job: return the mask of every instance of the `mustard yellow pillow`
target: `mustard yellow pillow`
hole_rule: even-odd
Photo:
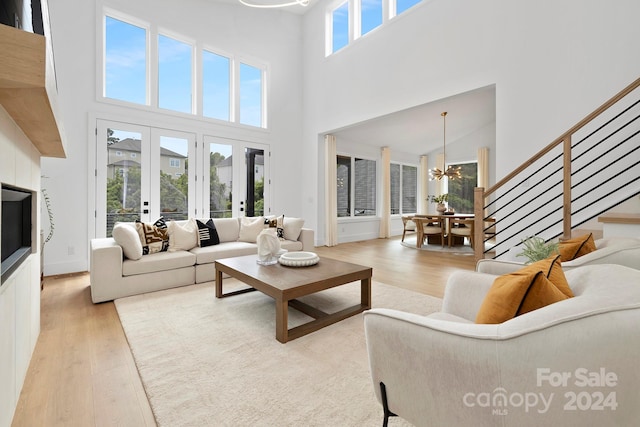
[[[523,269],[513,273],[497,277],[482,303],[476,318],[476,323],[483,324],[496,324],[504,322],[520,315],[568,298],[565,294],[560,291],[541,271]]]
[[[570,261],[591,252],[596,250],[596,248],[592,233],[577,238],[561,241],[558,248],[562,262]]]
[[[568,297],[573,297],[574,295],[567,281],[561,266],[561,255],[555,255],[528,265],[522,269],[527,272],[536,272],[540,271],[544,273],[546,278],[551,282],[564,294]]]

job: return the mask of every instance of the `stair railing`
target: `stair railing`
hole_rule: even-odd
[[[559,236],[563,239],[570,238],[572,229],[640,193],[640,78],[638,78],[505,177],[488,189],[480,187],[474,189],[474,253],[476,260],[483,259],[489,251],[495,257],[499,257],[520,244],[523,238],[534,235],[550,240]]]

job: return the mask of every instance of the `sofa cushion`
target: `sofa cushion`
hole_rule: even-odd
[[[284,222],[284,239],[289,240],[296,241],[299,237],[302,229],[304,225],[304,219],[298,218],[284,217],[283,224]]]
[[[577,238],[561,241],[558,249],[561,257],[561,261],[564,262],[573,260],[581,256],[596,250],[596,245],[591,232],[587,235],[581,236]]]
[[[190,250],[198,245],[198,231],[195,220],[191,219],[182,224],[175,221],[170,221],[168,225],[169,245],[169,252],[173,252],[181,250]]]
[[[239,218],[214,218],[213,221],[219,236],[220,243],[227,242],[233,242],[238,240],[239,234]]]
[[[220,239],[213,221],[214,220],[210,219],[205,223],[199,220],[195,220],[198,228],[198,247],[205,247],[220,244]]]
[[[300,241],[282,240],[281,242],[280,240],[281,248],[281,249],[285,249],[288,251],[299,251],[303,250],[303,243]]]
[[[113,228],[112,235],[116,243],[121,247],[126,258],[134,260],[142,258],[143,250],[139,235],[136,230],[134,225],[120,223],[116,223]]]
[[[255,243],[258,235],[265,228],[264,221],[264,217],[242,217],[240,221],[240,227],[238,240],[244,242]]]
[[[217,245],[205,247],[198,247],[191,249],[190,253],[196,255],[196,264],[203,264],[212,263],[218,259],[234,257],[255,254],[257,254],[257,245],[252,243],[237,241],[239,242],[227,242]]]
[[[178,251],[176,252],[159,252],[145,256],[136,261],[128,260],[124,260],[123,265],[123,276],[129,276],[141,274],[172,270],[184,267],[194,266],[196,262],[196,257],[193,253],[186,251]]]
[[[510,274],[498,276],[484,299],[476,317],[476,323],[487,324],[495,324],[502,323],[515,317],[562,300],[569,298],[556,287],[545,275],[543,271],[528,270],[526,268]]]
[[[135,226],[140,238],[143,249],[143,255],[153,254],[158,252],[167,251],[169,244],[167,226],[163,217],[162,217],[152,224],[150,223],[146,223],[136,220]]]

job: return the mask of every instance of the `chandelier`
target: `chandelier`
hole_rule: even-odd
[[[460,166],[456,167],[449,166],[444,172],[437,167],[429,171],[431,181],[435,179],[440,180],[446,177],[452,180],[461,178]],[[447,112],[442,112],[441,115],[443,118],[443,167],[446,166],[446,118]]]
[[[309,0],[299,0],[271,3],[255,3],[251,1],[243,0],[237,0],[242,4],[246,6],[257,8],[279,8],[283,7],[299,5],[305,7],[309,5]]]

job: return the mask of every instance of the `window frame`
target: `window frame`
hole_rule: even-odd
[[[391,213],[391,202],[390,205],[390,212],[389,212],[391,216],[400,216],[411,213],[413,214],[417,213],[418,205],[419,190],[418,179],[418,165],[402,162],[395,162],[391,161],[389,165],[397,165],[400,167],[399,192],[399,213]],[[415,169],[416,175],[415,185],[416,204],[416,209],[412,211],[406,211],[404,205],[404,193],[405,187],[403,170],[405,167],[409,167]]]
[[[349,190],[348,196],[349,206],[349,215],[341,216],[337,213],[337,217],[339,220],[350,219],[355,219],[374,218],[378,216],[379,204],[379,194],[378,196],[379,185],[378,181],[379,177],[379,162],[377,158],[366,156],[362,156],[343,153],[337,153],[337,159],[336,168],[340,159],[349,159],[349,180],[348,184]],[[374,205],[373,213],[356,215],[356,160],[363,160],[373,162],[374,177],[373,182]],[[336,191],[336,198],[338,195],[338,191]],[[336,181],[336,187],[338,184]]]

